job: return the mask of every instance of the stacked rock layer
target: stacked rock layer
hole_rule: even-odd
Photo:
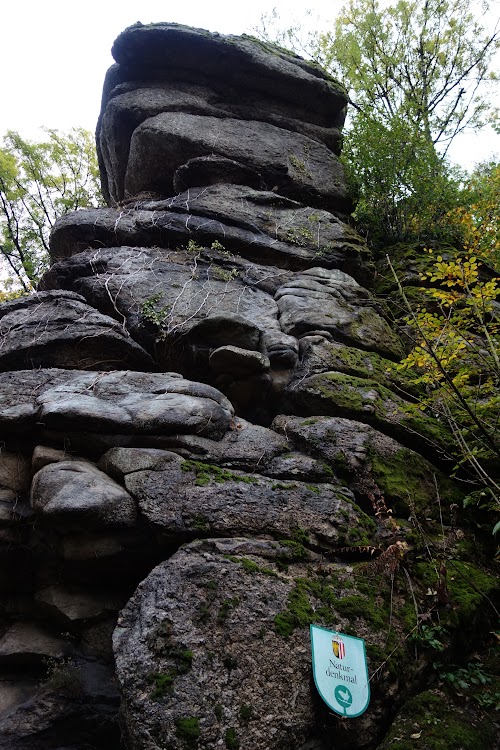
[[[439,423],[410,407],[416,400],[392,365],[402,354],[402,345],[382,303],[369,292],[373,270],[367,246],[346,219],[352,208],[339,155],[347,98],[341,86],[313,64],[247,37],[227,37],[171,24],[138,25],[123,31],[112,48],[116,63],[107,73],[96,137],[107,207],[68,214],[55,225],[51,240],[52,264],[37,293],[0,307],[0,478],[1,630],[0,746],[1,750],[119,750],[170,750],[193,747],[251,750],[317,750],[379,747],[396,711],[425,681],[430,659],[415,651],[415,630],[422,614],[431,619],[440,608],[452,642],[459,643],[468,622],[488,629],[485,597],[491,598],[496,583],[487,573],[457,556],[457,579],[474,578],[465,607],[452,582],[446,602],[436,599],[436,559],[461,539],[450,508],[462,494],[447,477],[449,436]],[[366,638],[373,698],[366,714],[346,723],[333,716],[315,693],[310,666],[309,622]]]

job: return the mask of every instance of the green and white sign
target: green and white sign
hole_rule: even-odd
[[[351,718],[361,715],[369,705],[370,693],[365,646],[363,639],[345,635],[316,626],[311,624],[310,629],[311,635],[313,674],[316,687],[321,697],[333,711],[342,716]]]

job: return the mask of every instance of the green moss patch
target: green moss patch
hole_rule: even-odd
[[[328,344],[327,348],[329,355],[329,369],[353,376],[373,380],[383,385],[391,387],[392,383],[402,388],[407,392],[412,389],[411,381],[405,374],[395,369],[393,362],[374,352],[368,352],[352,347]]]
[[[284,637],[290,636],[296,627],[307,627],[313,620],[314,612],[309,597],[309,587],[306,579],[298,579],[289,595],[287,605],[287,609],[277,615],[274,619],[274,626],[277,633]]]
[[[177,737],[185,742],[189,746],[194,746],[197,744],[200,734],[199,718],[195,717],[183,717],[175,720],[176,733]]]
[[[170,647],[167,645],[163,650],[163,656],[167,656],[169,659],[173,660],[174,664],[171,668],[163,672],[158,672],[151,675],[149,681],[153,683],[153,687],[151,693],[151,698],[155,699],[159,699],[172,692],[174,680],[180,675],[186,673],[191,669],[193,656],[193,652],[187,649],[183,649],[179,647]]]
[[[164,673],[155,673],[151,676],[150,681],[153,682],[153,689],[150,695],[152,699],[159,699],[171,692],[173,686],[173,682],[177,674],[174,670]]]
[[[247,723],[252,718],[253,714],[253,706],[246,704],[241,704],[239,712],[239,716],[242,723]]]
[[[217,619],[219,623],[223,622],[228,618],[230,611],[236,607],[239,603],[239,599],[237,597],[233,598],[227,598],[222,601],[218,614]]]
[[[256,483],[258,480],[254,477],[242,474],[238,474],[211,464],[190,460],[183,462],[180,467],[183,472],[194,472],[196,476],[195,484],[198,486],[205,486],[211,481],[218,483],[223,483],[228,481],[241,482],[249,484]]]
[[[376,602],[374,597],[355,595],[339,598],[335,604],[336,609],[340,615],[349,619],[352,621],[359,617],[363,618],[367,622],[377,631],[387,629],[388,626],[389,614],[385,607],[381,607],[379,602]]]
[[[396,516],[407,517],[410,512],[416,513],[418,518],[432,516],[439,519],[440,510],[433,478],[433,472],[437,481],[442,514],[445,522],[449,522],[449,508],[452,503],[462,504],[463,494],[453,482],[433,467],[417,453],[406,448],[402,448],[391,455],[377,453],[372,448],[370,452],[371,474],[384,496],[388,506],[392,508]]]
[[[478,619],[487,617],[489,612],[494,616],[494,610],[489,601],[496,596],[500,587],[500,583],[496,577],[482,570],[471,563],[451,559],[447,564],[447,576],[446,580],[449,597],[449,609],[443,609],[440,614],[441,622],[443,626],[460,629],[460,635],[464,645],[468,643],[471,633],[475,630]],[[414,565],[412,571],[412,575],[421,585],[426,586],[431,590],[436,589],[438,580],[434,563],[421,562]]]
[[[447,450],[450,443],[450,435],[447,429],[436,420],[427,416],[410,403],[403,400],[386,387],[372,379],[365,379],[338,372],[330,372],[311,376],[296,391],[296,397],[300,399],[301,408],[331,416],[348,417],[371,425],[399,439],[410,441],[414,444],[431,443]]]
[[[464,711],[464,706],[454,706],[446,695],[433,691],[426,691],[408,701],[396,718],[387,736],[380,746],[379,750],[489,750],[495,746],[494,728],[488,720],[480,720],[468,711]]]
[[[226,730],[225,737],[225,745],[228,750],[236,750],[240,747],[240,743],[238,739],[234,728],[231,727]]]
[[[225,555],[225,558],[231,561],[242,565],[244,569],[247,573],[253,574],[260,573],[266,575],[277,576],[276,572],[272,569],[267,567],[258,565],[255,561],[245,557],[240,557],[229,555]]]

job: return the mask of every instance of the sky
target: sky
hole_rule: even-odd
[[[35,140],[41,137],[40,126],[66,130],[74,126],[94,130],[99,111],[102,86],[106,70],[113,62],[110,51],[114,39],[126,27],[137,22],[171,21],[230,34],[250,33],[258,26],[261,15],[276,6],[282,18],[302,19],[316,29],[320,20],[325,26],[343,4],[342,0],[254,0],[241,3],[236,0],[186,0],[174,3],[166,0],[121,0],[117,3],[106,0],[89,0],[76,4],[61,0],[11,0],[2,7],[1,17],[2,29],[0,48],[0,135],[9,129],[20,131],[23,136]],[[452,158],[468,168],[496,152],[500,159],[500,138],[490,130],[475,136],[462,137],[451,153]],[[304,16],[304,7],[312,10],[312,20],[307,21]]]

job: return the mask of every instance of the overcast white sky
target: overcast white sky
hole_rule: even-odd
[[[253,0],[241,3],[236,0],[186,0],[177,3],[155,0],[84,0],[80,3],[71,3],[66,0],[9,0],[3,4],[1,15],[2,31],[0,49],[0,135],[8,129],[18,130],[26,137],[35,139],[40,135],[36,128],[42,125],[65,130],[78,125],[93,131],[98,115],[104,73],[113,62],[110,52],[113,41],[124,28],[136,22],[173,21],[224,33],[249,33],[258,24],[261,14],[276,6],[282,17],[302,18],[306,6],[323,19],[331,19],[343,4],[341,0]],[[453,158],[467,166],[484,159],[495,151],[500,157],[500,138],[490,131],[475,137],[462,139],[453,152]]]

